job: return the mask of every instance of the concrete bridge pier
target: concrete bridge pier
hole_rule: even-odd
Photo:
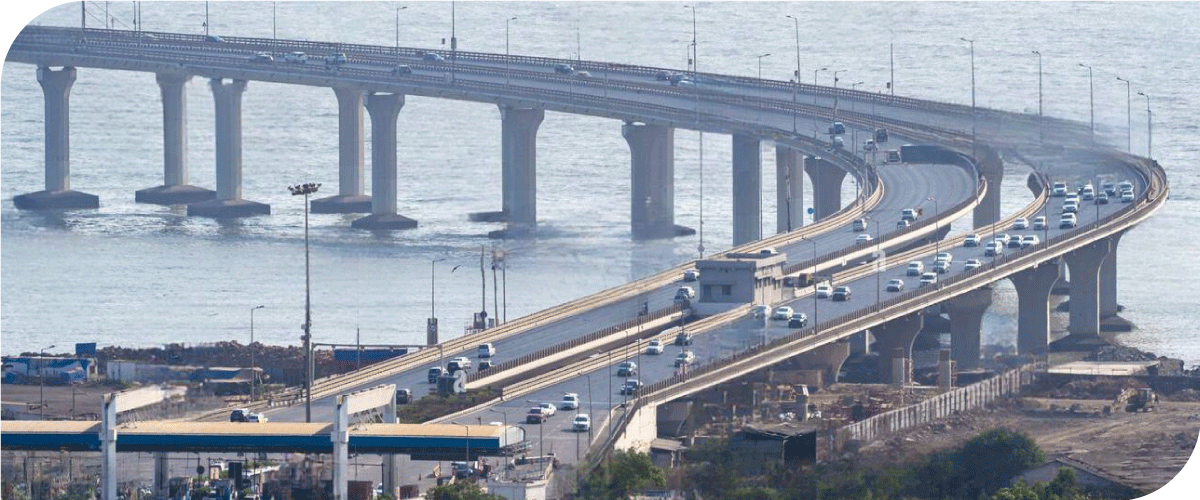
[[[1092,242],[1065,255],[1065,259],[1069,267],[1071,280],[1070,301],[1070,321],[1068,329],[1071,336],[1077,339],[1097,337],[1099,332],[1100,302],[1099,276],[1101,268],[1110,251],[1110,240],[1106,238]]]
[[[777,233],[788,232],[802,226],[804,217],[802,155],[798,150],[777,144],[776,148],[777,198]]]
[[[1117,250],[1120,240],[1127,231],[1122,231],[1107,238],[1110,243],[1110,250],[1099,271],[1101,331],[1129,331],[1133,328],[1131,322],[1117,315],[1123,308],[1117,303]]]
[[[469,214],[472,221],[494,222],[508,221],[509,225],[505,233],[517,233],[528,232],[536,227],[536,136],[545,114],[544,109],[534,108],[518,108],[501,104],[499,108],[502,122],[501,139],[501,168],[502,206],[500,212],[486,212]]]
[[[981,327],[983,315],[992,303],[992,289],[989,285],[971,291],[947,301],[944,305],[950,319],[951,333],[951,357],[959,370],[969,370],[981,368]]]
[[[397,214],[397,151],[396,146],[397,130],[396,126],[398,115],[405,102],[405,96],[401,94],[377,94],[373,93],[367,96],[366,107],[371,119],[372,129],[372,214],[351,222],[354,228],[374,230],[392,230],[413,228],[417,227],[417,221]]]
[[[893,365],[893,352],[897,349],[902,351],[903,359],[911,359],[911,354],[913,342],[923,326],[923,316],[919,313],[914,313],[893,320],[871,329],[876,340],[875,351],[881,353],[877,359],[877,373],[881,381],[887,381],[891,383],[900,383],[911,379],[911,370],[906,374],[903,380],[897,380]]]
[[[974,161],[981,175],[986,179],[988,188],[983,198],[973,211],[973,227],[981,227],[989,225],[999,220],[1001,216],[1000,201],[1000,187],[1003,179],[1004,167],[1003,160],[997,150],[984,146],[977,146],[977,155]]]
[[[804,169],[808,173],[812,186],[814,214],[814,221],[819,221],[837,212],[842,207],[841,196],[841,186],[847,172],[821,157],[806,157]]]
[[[822,369],[822,383],[826,386],[837,382],[839,373],[843,364],[851,354],[851,347],[849,342],[843,340],[820,346],[810,351],[798,355],[794,358],[799,365],[807,369]]]
[[[216,199],[187,205],[187,215],[204,216],[218,218],[228,218],[270,214],[270,206],[266,204],[242,199],[242,140],[241,107],[242,97],[247,85],[246,80],[233,80],[228,84],[224,84],[221,79],[215,78],[209,81],[215,100],[216,184]]]
[[[69,124],[69,94],[76,77],[76,68],[66,67],[56,71],[46,66],[38,66],[37,79],[43,91],[44,99],[44,153],[45,157],[44,174],[45,190],[15,196],[13,200],[17,208],[30,210],[99,208],[98,196],[71,190],[70,185]]]
[[[372,208],[372,198],[364,193],[364,121],[363,116],[364,90],[352,87],[332,87],[338,102],[339,112],[338,126],[339,132],[339,191],[337,195],[311,201],[311,212],[316,213],[370,213]]]
[[[153,491],[155,496],[162,498],[169,498],[169,465],[167,452],[155,452],[152,454],[154,461]]]
[[[734,134],[732,138],[732,192],[733,245],[737,246],[762,239],[761,203],[761,179],[762,173],[760,140],[752,136]]]
[[[159,86],[163,107],[164,185],[135,191],[135,202],[168,205],[193,203],[214,199],[216,194],[211,190],[189,185],[187,155],[188,148],[186,116],[187,112],[185,86],[192,76],[184,74],[156,73],[156,81]]]
[[[1010,276],[1010,281],[1014,284],[1018,297],[1018,331],[1017,340],[1018,354],[1024,355],[1029,354],[1040,355],[1046,353],[1049,343],[1050,328],[1049,323],[1049,300],[1051,291],[1058,279],[1060,266],[1057,261],[1048,261],[1031,268],[1022,270]]]
[[[631,153],[631,226],[633,238],[641,240],[663,238],[692,234],[695,230],[674,224],[674,128],[660,125],[625,123],[622,127],[622,135],[628,143]]]

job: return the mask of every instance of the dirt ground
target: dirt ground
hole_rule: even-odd
[[[1003,427],[1023,431],[1033,438],[1049,458],[1066,455],[1092,465],[1124,480],[1130,485],[1148,492],[1158,489],[1177,475],[1194,451],[1200,431],[1200,403],[1162,401],[1155,411],[1142,413],[1118,411],[1106,416],[1101,411],[1112,400],[1085,400],[1042,398],[1020,398],[1003,401],[993,407],[955,415],[945,420],[897,434],[861,448],[862,459],[893,463],[912,459],[934,450],[954,447],[988,429]]]

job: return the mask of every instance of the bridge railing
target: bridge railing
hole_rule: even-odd
[[[683,308],[679,303],[668,307],[659,309],[623,322],[619,324],[571,339],[567,341],[546,347],[534,352],[496,364],[487,370],[468,374],[467,383],[486,377],[490,377],[502,372],[554,354],[610,336],[618,332],[634,328],[647,323],[682,312]]]

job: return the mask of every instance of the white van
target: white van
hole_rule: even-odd
[[[488,343],[480,344],[478,347],[478,358],[490,358],[496,355],[496,350],[493,343]]]

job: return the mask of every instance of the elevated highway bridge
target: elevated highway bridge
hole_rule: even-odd
[[[313,210],[369,212],[355,227],[398,230],[417,223],[396,212],[395,123],[407,94],[496,103],[503,117],[503,199],[497,217],[517,232],[536,226],[536,133],[545,109],[620,119],[631,150],[634,199],[646,192],[649,203],[630,207],[634,238],[665,238],[690,230],[674,224],[672,139],[675,127],[734,135],[734,248],[707,256],[706,262],[756,260],[740,257],[774,247],[782,257],[779,272],[751,287],[768,303],[807,313],[811,326],[795,330],[748,318],[748,302],[721,302],[703,295],[677,308],[672,298],[688,263],[662,273],[348,374],[313,383],[315,420],[331,420],[334,396],[383,382],[423,388],[426,370],[452,356],[470,355],[477,344],[494,341],[499,348],[504,397],[443,420],[520,415],[528,400],[551,401],[563,392],[584,393],[584,405],[608,437],[591,436],[586,447],[647,446],[646,426],[633,425],[662,403],[802,354],[836,374],[845,338],[870,330],[880,347],[908,352],[920,323],[918,311],[943,303],[951,313],[955,358],[963,368],[979,364],[978,317],[990,299],[985,291],[995,280],[1013,279],[1020,299],[1020,352],[1044,353],[1049,345],[1048,297],[1063,262],[1071,269],[1071,335],[1096,337],[1102,318],[1116,314],[1116,245],[1123,233],[1152,214],[1169,195],[1165,175],[1157,163],[1094,146],[1083,127],[1058,120],[825,87],[700,73],[680,87],[658,80],[660,68],[518,56],[229,37],[219,41],[189,35],[30,26],[16,39],[7,60],[37,65],[47,102],[47,189],[15,199],[20,208],[95,206],[95,197],[70,189],[66,102],[75,67],[154,72],[163,91],[165,145],[164,184],[138,194],[151,203],[189,203],[189,215],[227,217],[266,213],[270,208],[242,198],[240,182],[240,95],[249,80],[331,87],[339,101],[341,157],[339,195],[314,202]],[[218,104],[217,190],[188,186],[177,126],[180,90],[192,76],[208,77]],[[692,322],[696,363],[684,372],[669,365],[670,356],[641,356],[643,390],[614,400],[612,365],[642,351],[648,337],[671,338],[676,321]],[[1098,182],[1101,178],[1135,183],[1133,202],[1081,206],[1077,228],[1060,228],[1045,191],[1049,181]],[[775,142],[781,207],[803,207],[797,196],[806,170],[814,184],[817,223],[801,227],[796,213],[777,213],[777,236],[760,232],[761,142]],[[985,259],[980,248],[961,248],[961,239],[942,242],[952,222],[969,213],[980,236],[1005,232],[1015,216],[1047,215],[1051,228],[1019,233],[1040,235],[1040,242]],[[880,164],[851,141],[849,150],[830,147],[824,129],[835,119],[865,138],[886,127],[895,144],[927,145],[902,164]],[[1035,203],[1002,220],[998,192],[1006,161],[1036,162]],[[919,288],[910,276],[906,292],[884,293],[880,284],[903,273],[902,264],[944,251],[954,254],[954,265],[935,285]],[[814,298],[812,287],[782,290],[782,276],[829,274],[855,291],[850,301],[834,303]],[[346,53],[345,64],[257,62],[255,53]],[[364,194],[361,143],[363,104],[372,117],[373,144],[371,197]],[[839,187],[848,172],[862,189],[857,199],[843,207]],[[900,208],[922,208],[925,216],[906,229],[894,226]],[[558,353],[551,371],[522,369],[547,349]],[[859,244],[848,222],[866,217],[873,241]],[[298,420],[298,407],[269,410],[274,420]],[[588,75],[556,74],[555,65],[569,63]],[[903,378],[884,357],[881,376]],[[471,375],[474,386],[487,385],[487,373]],[[528,440],[570,439],[557,427],[551,436]],[[966,271],[961,262],[980,258],[980,266]]]

